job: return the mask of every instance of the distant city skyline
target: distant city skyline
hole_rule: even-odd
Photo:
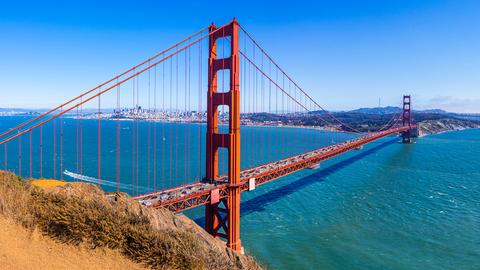
[[[212,3],[199,1],[179,4],[152,1],[134,2],[85,1],[77,3],[35,2],[3,3],[0,12],[0,32],[3,38],[0,44],[0,108],[50,108],[106,80],[212,22],[221,25],[234,17],[253,34],[286,71],[317,101],[329,110],[336,111],[378,106],[380,97],[382,106],[398,106],[403,94],[412,94],[414,109],[442,109],[447,111],[465,113],[480,112],[480,19],[480,2],[471,0],[453,1],[393,1],[296,1],[294,6],[266,1],[242,1],[236,4],[226,3],[212,7]]]

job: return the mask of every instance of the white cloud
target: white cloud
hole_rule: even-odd
[[[467,113],[480,113],[480,99],[471,99],[465,98],[467,99],[458,98],[450,96],[438,96],[425,101],[420,101],[414,106],[418,109],[442,109],[450,112]]]

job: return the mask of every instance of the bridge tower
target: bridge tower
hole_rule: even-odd
[[[206,181],[213,183],[219,176],[219,148],[225,148],[228,152],[228,196],[224,199],[219,199],[218,189],[211,192],[211,204],[206,206],[205,219],[205,226],[207,231],[214,236],[226,238],[228,247],[241,252],[242,248],[240,237],[240,194],[241,190],[240,183],[240,102],[238,36],[239,26],[235,18],[231,23],[218,30],[213,24],[210,28],[209,47],[208,74],[207,119],[206,152]],[[229,128],[228,133],[219,133],[218,126],[218,108],[222,105],[229,106]],[[217,81],[217,72],[229,69],[230,89],[225,92],[219,92]],[[219,39],[230,44],[230,55],[217,59],[217,43]]]
[[[409,95],[404,95],[403,98],[403,112],[402,116],[403,122],[403,126],[406,126],[411,127],[412,123],[411,106],[411,96]],[[412,130],[411,128],[406,131],[402,132],[402,142],[405,143],[412,143]]]

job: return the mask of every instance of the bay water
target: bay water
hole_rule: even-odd
[[[388,137],[365,146],[363,150],[350,152],[325,162],[317,170],[304,170],[262,186],[251,192],[242,192],[241,227],[241,239],[246,252],[270,269],[480,269],[480,130],[471,129],[421,137],[414,144],[402,145],[397,137]],[[102,122],[101,163],[101,187],[107,191],[120,190],[134,195],[154,190],[152,175],[156,169],[158,189],[198,180],[204,177],[205,125],[157,123],[157,167],[148,161],[151,174],[147,174],[147,158],[152,155],[153,138],[149,143],[144,139],[139,142],[139,177],[132,173],[132,144],[131,137],[134,129],[130,120],[120,123],[121,157],[120,161],[121,178],[116,183],[116,121],[106,121]],[[242,167],[246,168],[354,137],[348,134],[333,135],[329,132],[291,128],[242,127]],[[76,119],[61,119],[63,126],[63,157],[58,157],[59,145],[53,153],[53,126],[45,127],[42,134],[42,176],[48,178],[63,178],[67,181],[79,181],[63,174],[63,170],[77,172],[78,159],[75,147]],[[83,120],[83,142],[82,173],[94,182],[98,165],[96,132],[97,122],[93,120]],[[22,149],[19,156],[17,142],[12,141],[7,147],[8,161],[0,154],[0,167],[19,173],[18,159],[22,165],[22,176],[29,177],[29,133],[20,142]],[[32,134],[33,177],[39,176],[39,134],[36,130]],[[0,117],[0,132],[28,118],[22,117]],[[186,215],[203,225],[203,208],[186,211]],[[145,139],[148,123],[139,121],[137,128]],[[62,170],[58,161],[54,168],[49,159],[62,159]],[[273,139],[280,136],[288,138],[287,142]],[[60,137],[58,121],[55,134]],[[184,158],[184,153],[188,153],[188,160]],[[179,147],[170,147],[173,143]]]

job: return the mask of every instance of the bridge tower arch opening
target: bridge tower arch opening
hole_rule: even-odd
[[[239,28],[238,22],[234,19],[231,23],[218,29],[212,24],[209,30],[211,34],[209,38],[208,81],[207,110],[206,160],[206,182],[215,183],[219,176],[219,148],[225,148],[228,152],[228,196],[223,199],[213,199],[218,197],[218,190],[211,194],[211,203],[206,205],[205,216],[205,228],[212,236],[226,238],[228,247],[241,252],[242,248],[240,237],[240,195],[241,191],[240,180],[240,117],[239,54],[238,50]],[[229,126],[228,133],[219,133],[218,124],[218,108],[223,105],[228,106],[229,110]],[[230,85],[229,90],[220,92],[218,88],[217,79],[218,72],[229,71]],[[230,43],[230,56],[217,59],[217,42],[220,38]]]

